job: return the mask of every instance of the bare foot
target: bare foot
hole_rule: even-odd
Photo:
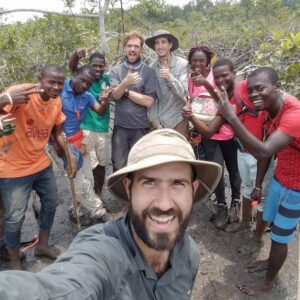
[[[34,251],[35,256],[42,256],[47,257],[52,259],[56,259],[60,254],[60,250],[55,246],[45,246],[37,245],[37,246]]]
[[[250,283],[241,283],[237,286],[241,292],[250,296],[255,296],[263,292],[270,291],[273,287],[274,289],[274,281],[270,282],[265,280],[260,279]]]
[[[253,263],[248,265],[247,268],[249,273],[260,272],[265,271],[267,268],[268,264],[268,260],[259,260],[261,261],[256,261]]]

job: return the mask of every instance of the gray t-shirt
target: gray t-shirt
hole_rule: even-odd
[[[115,102],[115,125],[130,129],[148,128],[148,123],[147,108],[135,103],[127,98],[121,98]],[[156,75],[154,70],[142,62],[140,68],[133,70],[136,72],[138,72],[141,77],[141,82],[137,85],[132,85],[128,87],[128,90],[132,90],[151,97],[155,98],[156,94]],[[110,79],[110,85],[114,87],[118,86],[128,73],[128,69],[124,63],[122,63],[112,69],[109,75]]]
[[[47,300],[51,299],[78,300],[88,299],[93,300],[107,300],[111,299],[126,300],[150,300],[190,299],[191,292],[198,267],[199,260],[197,246],[188,233],[175,245],[170,258],[170,267],[159,279],[151,267],[145,262],[141,253],[131,236],[129,229],[128,220],[126,216],[117,220],[91,227],[79,233],[67,251],[57,259],[55,263],[36,274],[22,271],[6,271],[0,272],[0,299],[20,300],[39,299]]]

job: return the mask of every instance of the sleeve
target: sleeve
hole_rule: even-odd
[[[109,79],[110,85],[111,87],[115,87],[119,85],[121,81],[118,75],[117,68],[118,67],[116,67],[112,69],[109,74]]]
[[[55,125],[59,125],[65,122],[66,118],[65,114],[62,111],[62,104],[60,98],[57,105],[58,110],[57,119],[56,117]]]
[[[144,74],[145,77],[146,75],[144,91],[143,93],[148,96],[150,96],[154,98],[156,97],[156,93],[157,79],[156,75],[155,70],[149,67],[149,73]]]
[[[149,120],[154,124],[152,125],[156,126],[158,125],[160,121],[158,115],[158,101],[159,101],[157,97],[155,97],[153,104],[149,110]]]
[[[170,74],[170,76],[168,80],[167,81],[168,86],[170,87],[173,92],[173,93],[179,97],[184,97],[188,95],[188,70],[187,65],[182,65],[179,70],[178,77],[177,79],[173,74]]]
[[[91,93],[87,92],[88,102],[88,107],[92,107],[95,103],[98,103],[96,99]]]
[[[282,117],[280,119],[279,125],[277,129],[286,134],[292,137],[296,138],[300,137],[300,118],[299,120],[300,113],[300,105],[291,105],[282,113]]]
[[[110,299],[114,298],[123,278],[123,275],[128,267],[128,260],[125,252],[119,243],[117,239],[105,235],[97,229],[100,226],[95,226],[96,228],[90,228],[78,234],[68,250],[62,255],[51,265],[40,272],[36,273],[17,271],[6,271],[0,272],[0,299],[18,300],[41,299],[45,300],[56,299],[72,300],[91,299]]]

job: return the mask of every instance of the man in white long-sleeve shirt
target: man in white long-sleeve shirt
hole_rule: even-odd
[[[150,110],[150,118],[155,128],[171,128],[176,130],[185,136],[188,136],[188,121],[183,119],[181,112],[186,103],[186,97],[188,94],[188,63],[186,60],[175,55],[173,53],[179,46],[178,39],[167,31],[163,30],[157,30],[153,36],[145,40],[146,45],[148,46],[156,52],[158,59],[150,65],[155,71],[157,75],[158,81],[156,92],[157,96],[156,100]]]

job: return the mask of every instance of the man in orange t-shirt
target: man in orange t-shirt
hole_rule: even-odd
[[[5,212],[5,231],[4,238],[9,254],[11,269],[21,269],[19,253],[21,229],[31,192],[35,190],[41,199],[41,209],[39,219],[39,241],[35,251],[35,255],[41,255],[55,259],[59,253],[58,248],[48,246],[48,241],[55,214],[58,198],[55,180],[50,159],[46,154],[44,150],[52,131],[58,144],[63,148],[63,132],[61,126],[65,119],[64,115],[61,110],[61,101],[59,95],[63,87],[65,76],[64,70],[56,65],[48,65],[43,68],[39,77],[40,87],[29,90],[28,95],[20,99],[11,98],[10,92],[21,86],[13,87],[7,91],[7,101],[0,102],[0,110],[10,114],[15,119],[16,129],[12,134],[2,137],[0,141],[0,190]],[[70,175],[75,177],[76,167],[76,159],[70,150],[73,173]]]

